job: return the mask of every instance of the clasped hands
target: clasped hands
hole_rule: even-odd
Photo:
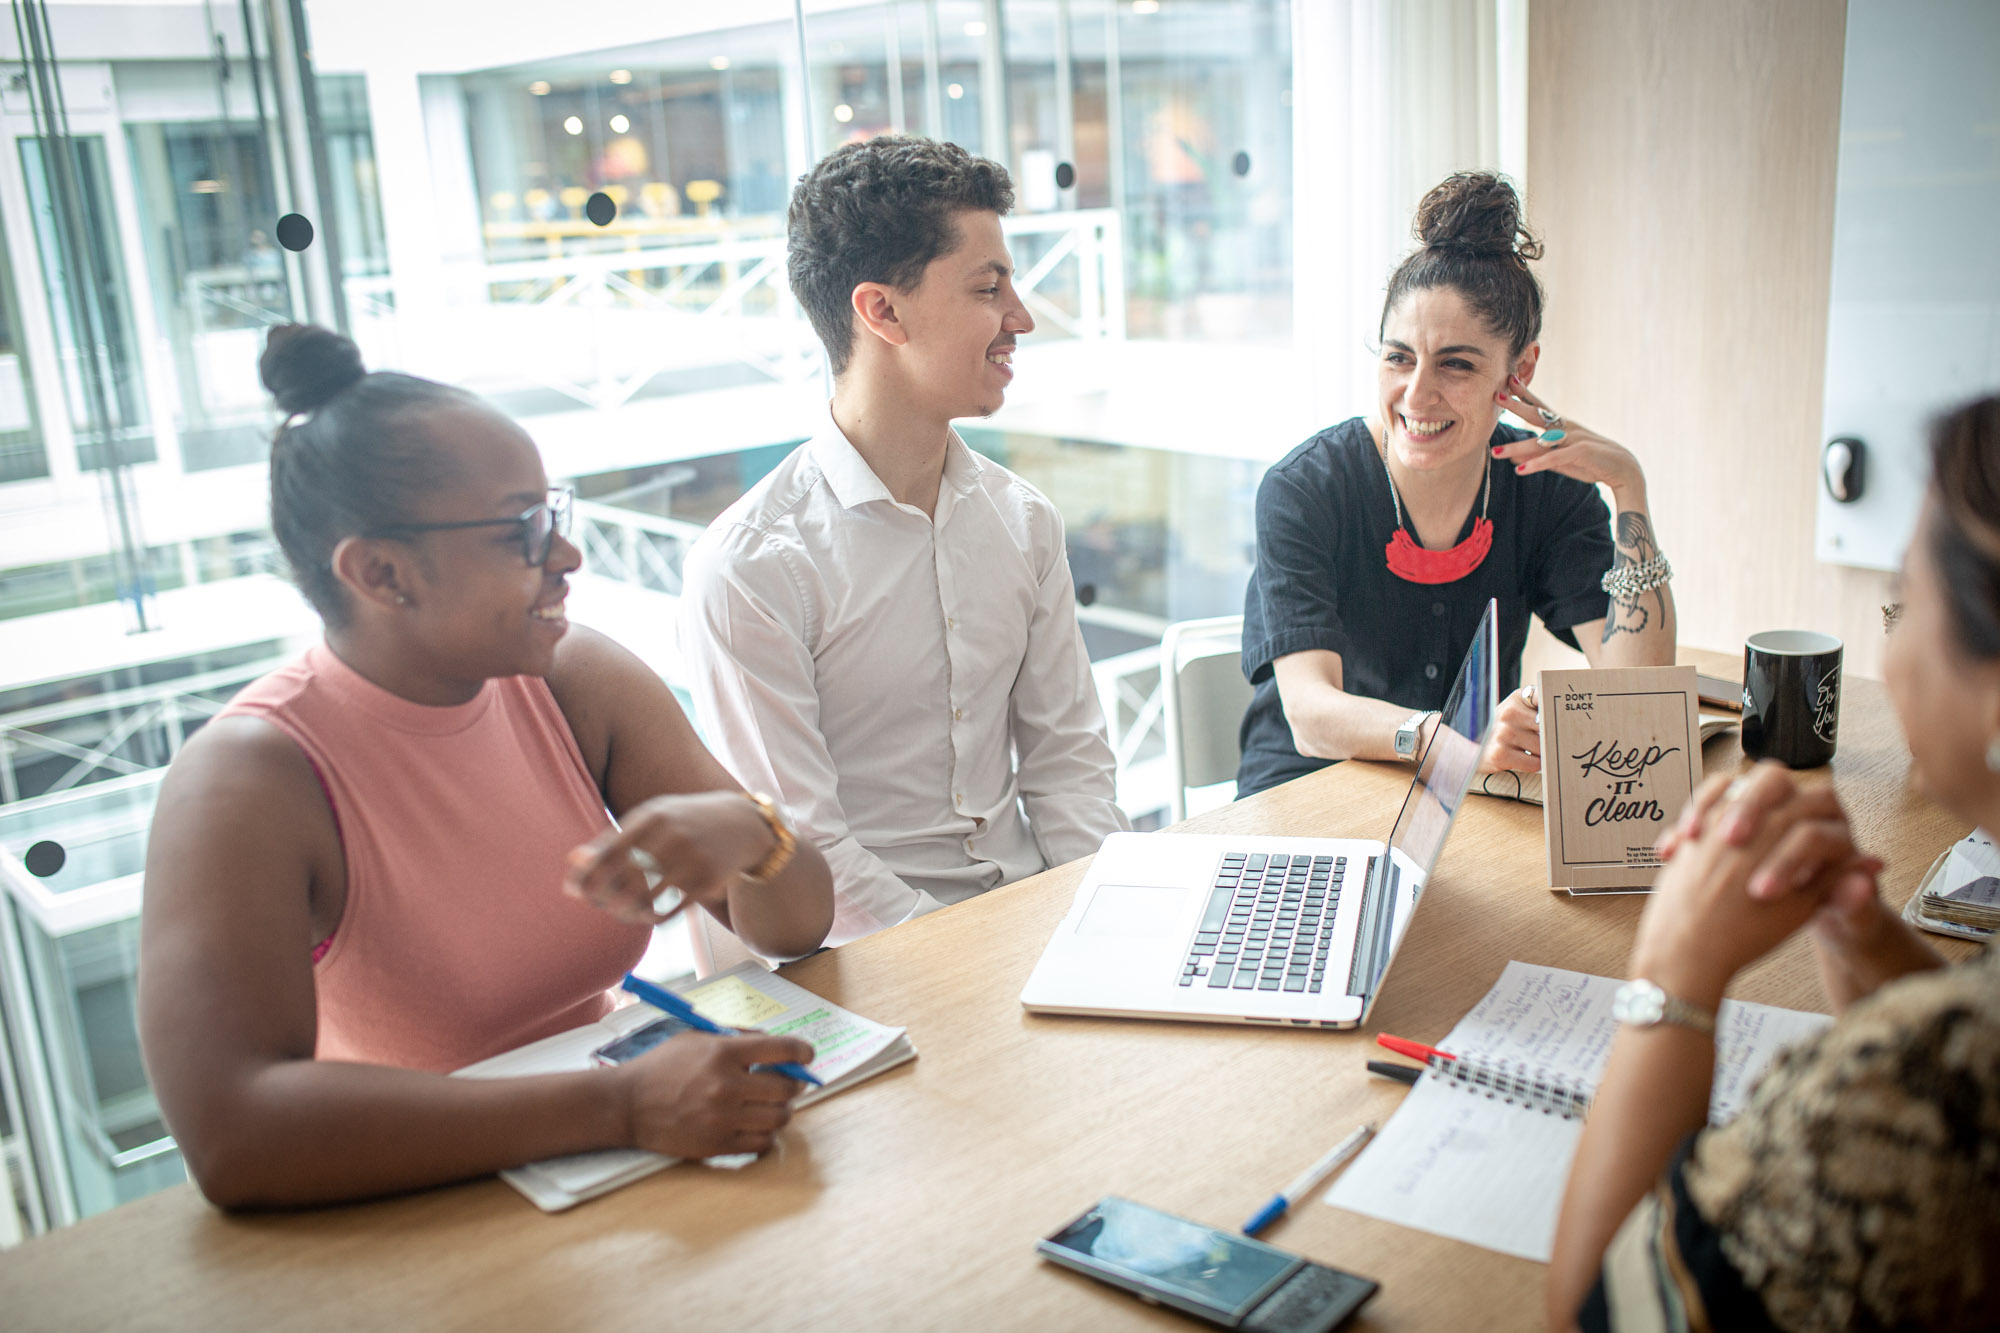
[[[1639,927],[1632,960],[1633,975],[1648,978],[1678,998],[1714,1010],[1733,975],[1804,926],[1812,923],[1824,963],[1865,953],[1883,936],[1891,915],[1878,899],[1876,877],[1883,863],[1859,851],[1840,803],[1829,785],[1802,786],[1784,766],[1767,761],[1739,776],[1716,775],[1703,782],[1657,847],[1665,863]]]

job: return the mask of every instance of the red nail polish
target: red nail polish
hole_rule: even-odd
[[[1526,470],[1525,465],[1516,465],[1515,471],[1519,474],[1524,474]]]
[[[1491,451],[1494,457],[1505,457],[1505,446],[1494,446]]]

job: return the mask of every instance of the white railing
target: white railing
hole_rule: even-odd
[[[1159,643],[1169,622],[1161,618],[1111,607],[1077,607],[1078,621],[1150,637],[1153,643],[1093,662],[1091,671],[1117,764],[1122,775],[1140,761],[1150,739],[1164,746],[1164,701]]]
[[[705,529],[702,524],[657,516],[602,503],[578,500],[573,506],[577,543],[585,558],[585,568],[594,574],[676,597],[682,592],[684,559],[688,549]]]
[[[446,317],[469,364],[498,371],[479,386],[491,393],[507,378],[555,391],[590,409],[621,408],[661,373],[740,361],[780,385],[808,382],[820,364],[820,347],[786,282],[784,236],[718,236],[688,242],[465,266],[449,271],[447,286],[461,295]],[[1122,223],[1115,210],[1101,209],[1005,218],[1002,227],[1017,252],[1016,288],[1047,334],[1081,340],[1119,340],[1126,334]],[[391,276],[348,279],[345,286],[356,317],[393,326],[396,282]]]
[[[72,759],[72,765],[40,796],[60,793],[103,771],[120,777],[146,772],[171,762],[191,728],[220,711],[227,701],[203,697],[207,692],[240,686],[280,665],[286,658],[281,656],[161,682],[0,714],[0,804],[22,799],[16,764],[26,752]],[[158,764],[137,762],[119,753],[134,736],[149,728],[157,729],[163,748]],[[79,743],[54,733],[62,724],[102,717],[88,743]]]

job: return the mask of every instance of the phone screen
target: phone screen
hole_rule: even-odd
[[[1208,1306],[1233,1314],[1241,1311],[1300,1262],[1296,1256],[1115,1197],[1106,1197],[1087,1213],[1050,1239],[1048,1243]]]
[[[592,1051],[593,1058],[601,1064],[613,1065],[634,1059],[680,1033],[693,1030],[688,1024],[670,1016],[662,1016],[621,1037]]]

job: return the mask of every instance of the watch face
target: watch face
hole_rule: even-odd
[[[1615,995],[1613,1009],[1615,1019],[1623,1023],[1639,1025],[1652,1025],[1660,1022],[1664,1011],[1664,992],[1657,986],[1638,980],[1622,986]]]

